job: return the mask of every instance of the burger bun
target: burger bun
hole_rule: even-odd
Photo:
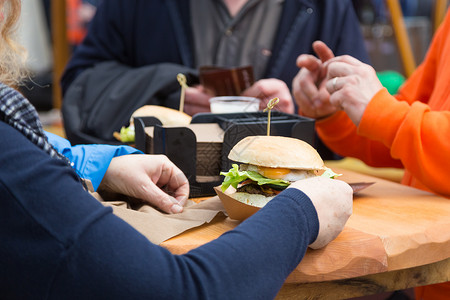
[[[145,105],[135,111],[132,115],[130,119],[130,124],[134,124],[134,117],[154,117],[161,121],[162,125],[167,126],[185,126],[190,124],[192,118],[187,114],[174,109],[169,108],[161,106],[153,105]]]
[[[237,192],[230,195],[231,196],[238,201],[243,203],[249,205],[261,208],[261,207],[265,206],[268,202],[274,198],[274,196],[270,197],[265,196],[260,194],[254,194],[239,192]]]
[[[326,170],[324,162],[316,150],[308,143],[296,138],[277,136],[248,136],[240,141],[233,147],[228,156],[230,160],[241,163],[273,168],[283,168],[299,170]]]

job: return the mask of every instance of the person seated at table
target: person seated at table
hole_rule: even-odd
[[[369,61],[356,15],[349,0],[336,1],[332,0],[316,1],[305,0],[265,1],[246,0],[234,1],[185,1],[136,1],[118,0],[103,2],[98,8],[85,39],[74,52],[61,79],[64,98],[62,105],[64,124],[68,138],[73,144],[84,143],[114,143],[113,132],[126,125],[133,111],[145,104],[156,104],[178,109],[180,96],[180,86],[176,78],[177,73],[186,73],[189,86],[186,90],[184,109],[190,115],[210,111],[209,102],[210,96],[199,83],[197,68],[205,65],[227,67],[253,66],[255,82],[243,95],[261,98],[263,108],[267,101],[275,97],[281,99],[275,109],[294,114],[294,103],[290,91],[291,82],[297,72],[294,59],[301,53],[312,53],[311,43],[318,39],[326,41],[335,53],[352,55],[364,61]],[[323,159],[333,158],[333,154],[319,147],[319,152]]]
[[[309,55],[298,56],[297,64],[301,68],[293,82],[293,93],[303,115],[319,119],[316,123],[318,133],[328,146],[339,154],[358,158],[374,167],[396,167],[405,169],[403,184],[429,191],[450,198],[450,187],[447,182],[447,171],[450,167],[447,155],[450,151],[450,111],[450,95],[449,91],[450,71],[450,12],[448,11],[444,21],[434,36],[424,61],[403,85],[396,96],[391,96],[380,84],[372,67],[349,56],[334,56],[331,50],[323,43],[319,41],[313,45],[320,59]],[[416,288],[416,299],[447,299],[450,294],[450,283],[441,284]]]
[[[0,266],[0,294],[7,299],[47,298],[64,299],[115,299],[168,298],[172,299],[227,298],[274,298],[285,279],[301,260],[309,243],[313,247],[324,246],[338,235],[351,213],[352,205],[352,189],[343,181],[317,177],[296,182],[254,215],[234,229],[211,242],[184,255],[173,255],[165,249],[150,242],[128,224],[113,214],[111,208],[103,206],[85,190],[78,175],[68,159],[54,148],[46,137],[34,108],[24,97],[8,85],[18,86],[23,64],[20,48],[11,40],[20,11],[20,0],[0,1],[0,46],[0,133],[3,141],[0,145],[0,192],[1,196],[0,223]],[[152,180],[168,180],[165,186],[170,193],[184,190],[186,179],[175,166],[160,156],[153,157],[152,165],[136,166],[145,161],[144,155],[132,154],[113,158],[100,185],[125,191],[130,177],[150,176]],[[137,167],[136,174],[129,173],[128,162]]]

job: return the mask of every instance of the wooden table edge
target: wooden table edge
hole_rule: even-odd
[[[450,258],[433,263],[401,270],[391,271],[358,277],[339,280],[328,281],[307,283],[285,283],[277,295],[277,299],[342,299],[372,295],[380,293],[439,283],[450,281]]]

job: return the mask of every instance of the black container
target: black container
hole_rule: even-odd
[[[220,185],[223,178],[214,178],[215,180],[208,182],[200,182],[197,177],[197,144],[196,137],[192,130],[186,127],[163,127],[158,119],[151,117],[139,117],[134,120],[135,128],[135,137],[136,147],[145,153],[154,154],[164,154],[182,170],[189,180],[190,186],[190,197],[202,197],[216,195],[212,187]],[[231,167],[232,162],[227,157],[234,145],[246,136],[267,135],[267,113],[259,112],[253,113],[232,113],[224,114],[202,113],[193,116],[191,123],[216,123],[223,129],[224,134],[219,164],[221,170],[228,171]],[[292,137],[297,138],[314,145],[315,120],[305,117],[275,111],[271,112],[271,122],[270,135]],[[144,129],[150,126],[154,126],[153,139],[149,141]]]

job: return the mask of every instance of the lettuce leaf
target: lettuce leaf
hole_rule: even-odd
[[[134,142],[135,140],[135,130],[134,126],[130,126],[128,127],[122,127],[120,131],[120,137],[122,142]]]
[[[254,181],[259,185],[270,184],[286,187],[290,185],[289,181],[278,179],[269,179],[254,171],[239,171],[239,168],[237,164],[233,164],[231,169],[227,172],[221,172],[220,174],[225,176],[224,180],[221,188],[224,192],[230,185],[236,188],[240,182],[250,179]]]
[[[326,170],[324,172],[321,176],[333,179],[335,179],[340,176],[342,176],[342,174],[338,174],[333,171],[329,168],[326,168]]]
[[[259,185],[270,184],[277,185],[282,187],[286,187],[290,185],[289,181],[278,179],[269,179],[254,171],[239,171],[239,168],[237,164],[232,164],[232,168],[227,172],[221,172],[220,175],[224,175],[225,177],[221,187],[222,191],[224,191],[230,186],[237,188],[238,184],[243,181],[250,179],[254,181]],[[342,175],[336,173],[329,168],[327,168],[321,176],[329,178],[334,179]]]

